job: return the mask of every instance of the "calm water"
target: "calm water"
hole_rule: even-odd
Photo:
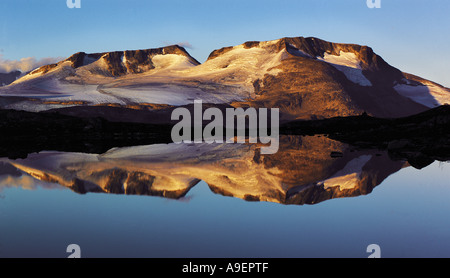
[[[369,244],[378,244],[381,248],[381,257],[450,257],[450,222],[448,218],[450,211],[450,163],[436,162],[421,170],[403,165],[381,179],[367,195],[354,193],[355,189],[350,188],[346,179],[349,197],[336,194],[313,204],[292,204],[285,199],[254,202],[246,201],[238,196],[241,188],[223,187],[217,183],[211,189],[205,181],[201,181],[180,196],[164,197],[157,196],[96,193],[78,194],[61,182],[45,181],[36,169],[46,169],[46,173],[57,173],[67,178],[68,173],[54,169],[56,164],[59,168],[72,169],[80,177],[82,170],[73,164],[63,167],[62,157],[55,158],[50,154],[40,154],[23,161],[11,161],[21,172],[14,171],[4,164],[0,179],[0,257],[67,257],[66,246],[74,243],[81,246],[81,257],[261,257],[265,258],[282,257],[367,257],[366,249]],[[350,158],[342,164],[332,161],[323,172],[327,178],[352,177],[351,173],[360,171],[355,162],[366,163],[359,174],[362,178],[367,172],[374,173],[376,159],[383,159],[383,155],[374,156],[368,163],[369,155],[352,152],[357,159]],[[181,163],[179,157],[171,170],[182,169],[185,173],[187,165],[199,165],[198,161]],[[191,176],[198,172],[211,180],[211,173],[189,168]],[[265,192],[249,186],[248,190],[264,199]],[[284,188],[290,192],[300,192],[297,185],[292,184]],[[311,141],[300,144],[310,151]],[[299,168],[292,166],[279,176]],[[109,159],[119,159],[119,154],[115,153]],[[230,166],[221,164],[222,173]],[[281,178],[283,185],[287,183],[286,178]],[[162,171],[170,167],[164,164]],[[174,177],[180,173],[170,172]],[[82,166],[87,163],[84,156]],[[217,172],[219,168],[215,167],[212,171]],[[139,161],[135,153],[134,160]],[[43,156],[46,160],[37,160]]]

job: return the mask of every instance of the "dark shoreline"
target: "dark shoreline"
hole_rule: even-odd
[[[322,134],[327,136],[332,139],[360,148],[387,150],[392,159],[397,160],[406,160],[414,167],[419,169],[429,165],[436,160],[439,161],[450,161],[450,105],[444,105],[419,114],[407,117],[394,119],[384,119],[371,117],[367,115],[334,118],[314,121],[295,121],[282,125],[280,129],[280,134],[299,135],[309,135]]]
[[[96,153],[101,154],[114,147],[120,147],[163,143],[167,143],[171,142],[171,126],[167,125],[136,123],[116,122],[111,122],[99,117],[88,118],[63,115],[56,112],[41,113],[10,110],[0,110],[0,157],[7,157],[11,159],[26,158],[28,154],[48,150],[71,152]]]
[[[26,158],[28,154],[48,150],[71,152],[96,153],[101,154],[114,147],[119,147],[165,143],[172,143],[171,134],[172,124],[152,124],[125,122],[112,122],[99,117],[80,117],[65,115],[55,112],[29,112],[10,110],[0,110],[0,157],[7,157],[11,159]],[[388,150],[393,159],[406,159],[416,168],[422,168],[436,160],[441,161],[450,161],[450,105],[444,105],[419,114],[403,118],[391,119],[376,118],[366,115],[333,118],[320,120],[296,121],[282,124],[280,128],[280,135],[322,135],[361,148]]]

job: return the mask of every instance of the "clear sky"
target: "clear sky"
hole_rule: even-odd
[[[81,0],[81,9],[68,9],[65,0],[0,0],[0,63],[28,57],[39,59],[46,57],[67,57],[79,51],[92,52],[154,48],[179,43],[188,46],[187,50],[200,62],[204,62],[212,50],[226,46],[237,45],[250,40],[272,40],[284,37],[311,36],[334,42],[355,43],[370,46],[390,64],[404,71],[416,74],[450,87],[450,0],[381,0],[381,9],[368,9],[365,0],[278,0],[274,1],[258,0],[174,0],[170,1],[136,0]]]

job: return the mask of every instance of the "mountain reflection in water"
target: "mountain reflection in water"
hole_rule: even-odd
[[[12,160],[4,158],[0,159],[0,186],[8,186],[19,185],[25,187],[44,182],[51,187],[59,184],[81,194],[92,192],[104,193],[159,196],[174,199],[181,199],[201,180],[205,181],[214,193],[243,199],[249,201],[264,201],[285,204],[315,204],[332,198],[351,197],[369,194],[379,184],[390,175],[409,165],[406,161],[392,161],[386,151],[357,149],[346,144],[320,136],[281,136],[279,152],[272,155],[260,155],[260,146],[253,144],[162,144],[121,148],[115,148],[101,155],[93,154],[54,152],[49,151],[30,155],[25,159]]]

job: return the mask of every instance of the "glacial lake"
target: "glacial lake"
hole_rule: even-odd
[[[358,150],[327,138],[311,137],[293,138],[283,138],[278,156],[264,157],[258,154],[257,146],[239,145],[156,145],[114,149],[102,155],[73,153],[45,152],[30,155],[25,159],[10,160],[5,158],[0,160],[0,257],[7,258],[64,258],[71,255],[65,251],[69,244],[78,244],[81,249],[81,257],[185,258],[300,258],[341,257],[368,258],[367,246],[371,244],[379,244],[382,257],[450,257],[450,163],[437,161],[420,170],[403,161],[393,161],[383,152],[376,150]],[[339,151],[343,157],[330,157],[330,151]]]

